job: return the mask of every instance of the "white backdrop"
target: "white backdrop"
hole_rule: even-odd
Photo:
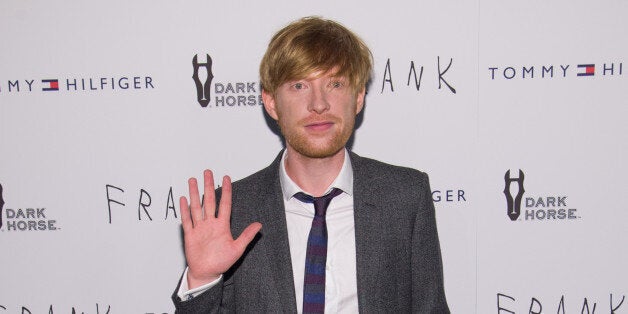
[[[258,64],[272,34],[287,23],[302,16],[319,15],[338,20],[362,36],[374,53],[375,71],[362,120],[356,132],[353,150],[364,156],[429,172],[433,191],[444,263],[446,293],[452,313],[628,313],[627,209],[622,197],[628,176],[627,75],[626,2],[613,0],[597,1],[418,1],[367,3],[363,1],[299,3],[274,0],[257,3],[197,1],[184,2],[68,1],[61,3],[26,1],[0,3],[0,28],[3,32],[0,54],[0,181],[4,201],[0,239],[0,313],[174,313],[170,298],[184,265],[178,217],[178,197],[186,193],[186,179],[208,168],[239,179],[269,164],[281,148],[281,141],[270,129],[259,103]],[[191,59],[197,54],[202,62],[209,53],[214,76],[207,108],[197,103]],[[511,179],[524,172],[520,214],[514,222],[508,218],[504,176],[509,169]],[[510,193],[515,197],[521,185],[511,182]]]

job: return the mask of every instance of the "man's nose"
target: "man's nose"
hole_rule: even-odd
[[[308,110],[321,114],[328,110],[329,110],[330,106],[327,93],[323,85],[313,89],[309,102],[308,106]]]

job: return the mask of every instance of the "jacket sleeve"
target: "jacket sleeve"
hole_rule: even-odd
[[[175,313],[179,314],[212,313],[234,313],[232,298],[232,290],[230,286],[225,286],[223,279],[215,286],[195,297],[189,300],[182,300],[178,297],[177,292],[182,280],[179,280],[179,283],[172,296],[172,299],[175,306]]]
[[[436,225],[435,211],[429,184],[429,180],[426,174],[422,173],[421,182],[421,199],[419,203],[420,208],[417,209],[412,238],[412,301],[412,313],[424,313],[445,314],[450,313],[445,297],[443,279],[442,261]]]

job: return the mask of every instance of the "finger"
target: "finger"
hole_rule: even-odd
[[[222,192],[219,207],[218,218],[222,219],[224,222],[229,223],[230,219],[232,204],[232,190],[231,181],[229,176],[224,176],[222,183]]]
[[[215,210],[216,206],[215,197],[215,191],[213,174],[211,170],[206,169],[204,172],[204,188],[203,205],[206,216],[211,218],[215,217]]]
[[[190,209],[193,222],[196,224],[203,220],[203,213],[202,208],[200,205],[200,201],[197,182],[196,178],[190,178],[188,181],[189,188],[190,202]]]
[[[193,228],[193,224],[190,213],[188,205],[187,200],[184,196],[181,196],[179,200],[180,206],[180,208],[181,220],[184,231]]]
[[[240,250],[243,251],[249,245],[256,235],[261,229],[262,228],[262,224],[258,222],[254,222],[245,228],[245,229],[241,234],[235,241],[235,243]]]

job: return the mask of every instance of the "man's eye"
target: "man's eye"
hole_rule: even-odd
[[[296,89],[299,90],[304,88],[305,87],[303,83],[296,83],[292,86]]]
[[[343,83],[338,81],[334,81],[336,82],[332,82],[331,85],[332,88],[339,88],[343,86]]]

